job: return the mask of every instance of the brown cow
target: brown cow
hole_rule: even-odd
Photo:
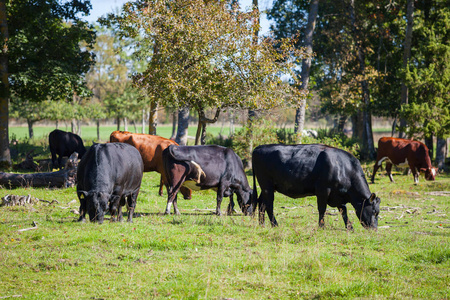
[[[414,181],[416,185],[419,181],[419,172],[425,172],[425,179],[431,181],[435,180],[436,173],[436,169],[432,167],[428,149],[426,145],[418,141],[387,137],[382,137],[378,142],[378,147],[377,158],[374,167],[374,169],[371,180],[373,184],[375,175],[382,162],[386,160],[386,170],[391,182],[394,182],[391,172],[391,169],[393,164],[400,167],[409,167],[414,175]]]
[[[158,195],[163,196],[163,184],[167,181],[165,175],[164,167],[162,157],[163,150],[167,148],[170,145],[178,145],[177,143],[169,139],[154,135],[134,133],[126,131],[113,131],[110,136],[110,142],[121,142],[129,144],[137,148],[141,155],[144,163],[144,172],[148,172],[155,171],[161,174],[160,186]],[[184,187],[180,189],[185,199],[191,199],[191,190]]]

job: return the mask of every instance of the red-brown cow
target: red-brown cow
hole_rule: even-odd
[[[416,185],[419,181],[419,172],[425,172],[425,179],[431,181],[435,180],[436,173],[436,169],[432,167],[428,149],[426,145],[418,141],[387,137],[382,137],[378,142],[378,147],[377,158],[374,167],[374,169],[371,180],[373,184],[374,182],[375,175],[382,162],[386,160],[386,170],[391,182],[394,182],[391,172],[392,164],[401,167],[409,167],[414,175],[414,181]]]
[[[129,144],[135,147],[141,154],[144,164],[144,172],[148,172],[155,171],[161,174],[160,186],[159,191],[159,195],[162,196],[163,192],[163,184],[167,182],[165,174],[162,156],[163,151],[170,145],[178,145],[177,143],[169,139],[154,135],[134,133],[126,131],[113,131],[110,136],[110,142],[120,142]],[[185,199],[191,199],[191,190],[184,187],[180,189]]]

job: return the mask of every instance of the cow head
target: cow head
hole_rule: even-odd
[[[87,213],[89,214],[89,218],[92,223],[98,221],[99,225],[103,223],[105,212],[107,211],[109,204],[109,200],[110,196],[108,193],[100,192],[94,192],[78,191],[78,197],[83,200],[86,204]]]
[[[369,198],[370,199],[364,200],[364,201],[360,212],[358,212],[358,216],[360,219],[361,224],[366,228],[369,229],[376,229],[378,225],[378,216],[380,209],[380,203],[381,201],[373,192]]]
[[[437,173],[437,168],[432,167],[427,169],[426,168],[422,168],[421,167],[420,172],[424,172],[425,176],[425,179],[429,181],[434,181]]]

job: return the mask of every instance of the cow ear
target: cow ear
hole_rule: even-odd
[[[420,168],[419,171],[421,172],[425,172],[428,170],[425,168]]]
[[[369,199],[369,202],[372,203],[373,203],[373,202],[376,198],[376,194],[374,193],[372,193]]]

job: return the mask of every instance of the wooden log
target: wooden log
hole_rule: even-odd
[[[75,186],[76,182],[76,175],[78,163],[78,153],[75,152],[71,155],[63,169],[55,172],[41,173],[20,174],[10,173],[6,173],[0,172],[0,185],[7,188],[22,187],[51,187],[62,188],[71,187]]]

